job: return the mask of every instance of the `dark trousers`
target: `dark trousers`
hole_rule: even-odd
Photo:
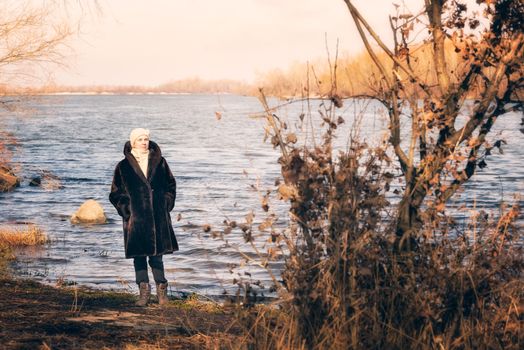
[[[136,283],[139,284],[143,282],[149,283],[149,279],[146,258],[149,258],[149,266],[151,267],[154,279],[156,284],[163,283],[167,283],[164,273],[164,267],[162,259],[162,255],[157,256],[141,257],[134,257],[134,264],[136,279]]]

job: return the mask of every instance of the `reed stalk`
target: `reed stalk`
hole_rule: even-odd
[[[48,238],[44,231],[38,227],[34,225],[28,225],[25,227],[0,227],[0,245],[11,247],[36,246],[45,244],[48,240]]]

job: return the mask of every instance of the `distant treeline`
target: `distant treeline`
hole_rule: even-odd
[[[198,78],[191,78],[173,81],[153,87],[134,85],[113,86],[115,85],[75,86],[48,85],[36,88],[32,87],[16,88],[0,85],[0,94],[16,93],[22,94],[69,93],[113,93],[117,94],[136,93],[227,93],[243,95],[256,95],[259,88],[263,88],[266,95],[286,98],[291,97],[320,96],[328,96],[335,88],[338,95],[342,97],[371,94],[382,87],[378,79],[379,74],[367,53],[365,52],[355,56],[342,55],[336,59],[332,57],[330,61],[326,59],[305,63],[298,62],[290,66],[285,70],[277,69],[260,74],[254,83],[247,83],[234,80],[206,80]],[[418,76],[426,76],[426,84],[432,84],[437,80],[433,75],[431,49],[429,45],[422,45],[409,52],[409,63]],[[448,73],[452,80],[456,72],[464,68],[468,64],[461,57],[461,53],[456,50],[449,41],[447,52],[451,63]],[[378,57],[392,74],[402,75],[402,72],[393,73],[391,59],[383,55]],[[408,55],[403,55],[402,60],[408,60]]]
[[[156,86],[124,85],[83,85],[73,86],[50,84],[39,87],[21,87],[15,88],[8,86],[0,85],[0,94],[42,94],[65,93],[88,93],[101,94],[105,93],[118,94],[125,94],[134,93],[138,94],[153,93],[228,93],[244,95],[249,94],[253,94],[252,86],[245,83],[233,80],[205,80],[198,78],[189,78],[170,82]]]
[[[290,67],[286,71],[277,69],[262,75],[257,82],[257,86],[263,87],[266,95],[285,97],[328,96],[334,91],[342,97],[365,95],[372,95],[384,86],[379,79],[381,75],[366,51],[356,56],[344,55],[334,58],[305,63],[296,63]],[[417,47],[410,48],[411,52],[404,52],[397,57],[410,65],[417,76],[422,77],[427,85],[432,85],[436,83],[436,78],[433,66],[432,49],[430,45],[424,44]],[[463,54],[449,40],[446,44],[446,53],[448,60],[448,74],[452,82],[458,82],[455,78],[458,72],[465,68],[469,63],[462,58]],[[392,60],[384,54],[379,54],[378,58],[391,76],[395,75],[401,81],[407,78],[402,71],[394,72]]]

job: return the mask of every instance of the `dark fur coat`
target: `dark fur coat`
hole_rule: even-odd
[[[166,254],[178,250],[178,246],[171,221],[170,212],[174,207],[176,195],[176,182],[165,159],[162,157],[160,148],[155,142],[149,141],[149,157],[147,178],[143,174],[137,161],[131,153],[131,146],[129,141],[125,144],[124,151],[125,159],[119,162],[115,169],[109,200],[116,208],[123,221],[125,251],[126,259],[138,256],[154,256]]]

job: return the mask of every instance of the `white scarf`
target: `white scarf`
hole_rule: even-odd
[[[148,163],[149,155],[149,150],[143,151],[141,151],[135,148],[132,148],[131,153],[134,156],[138,163],[145,177],[147,178]]]

